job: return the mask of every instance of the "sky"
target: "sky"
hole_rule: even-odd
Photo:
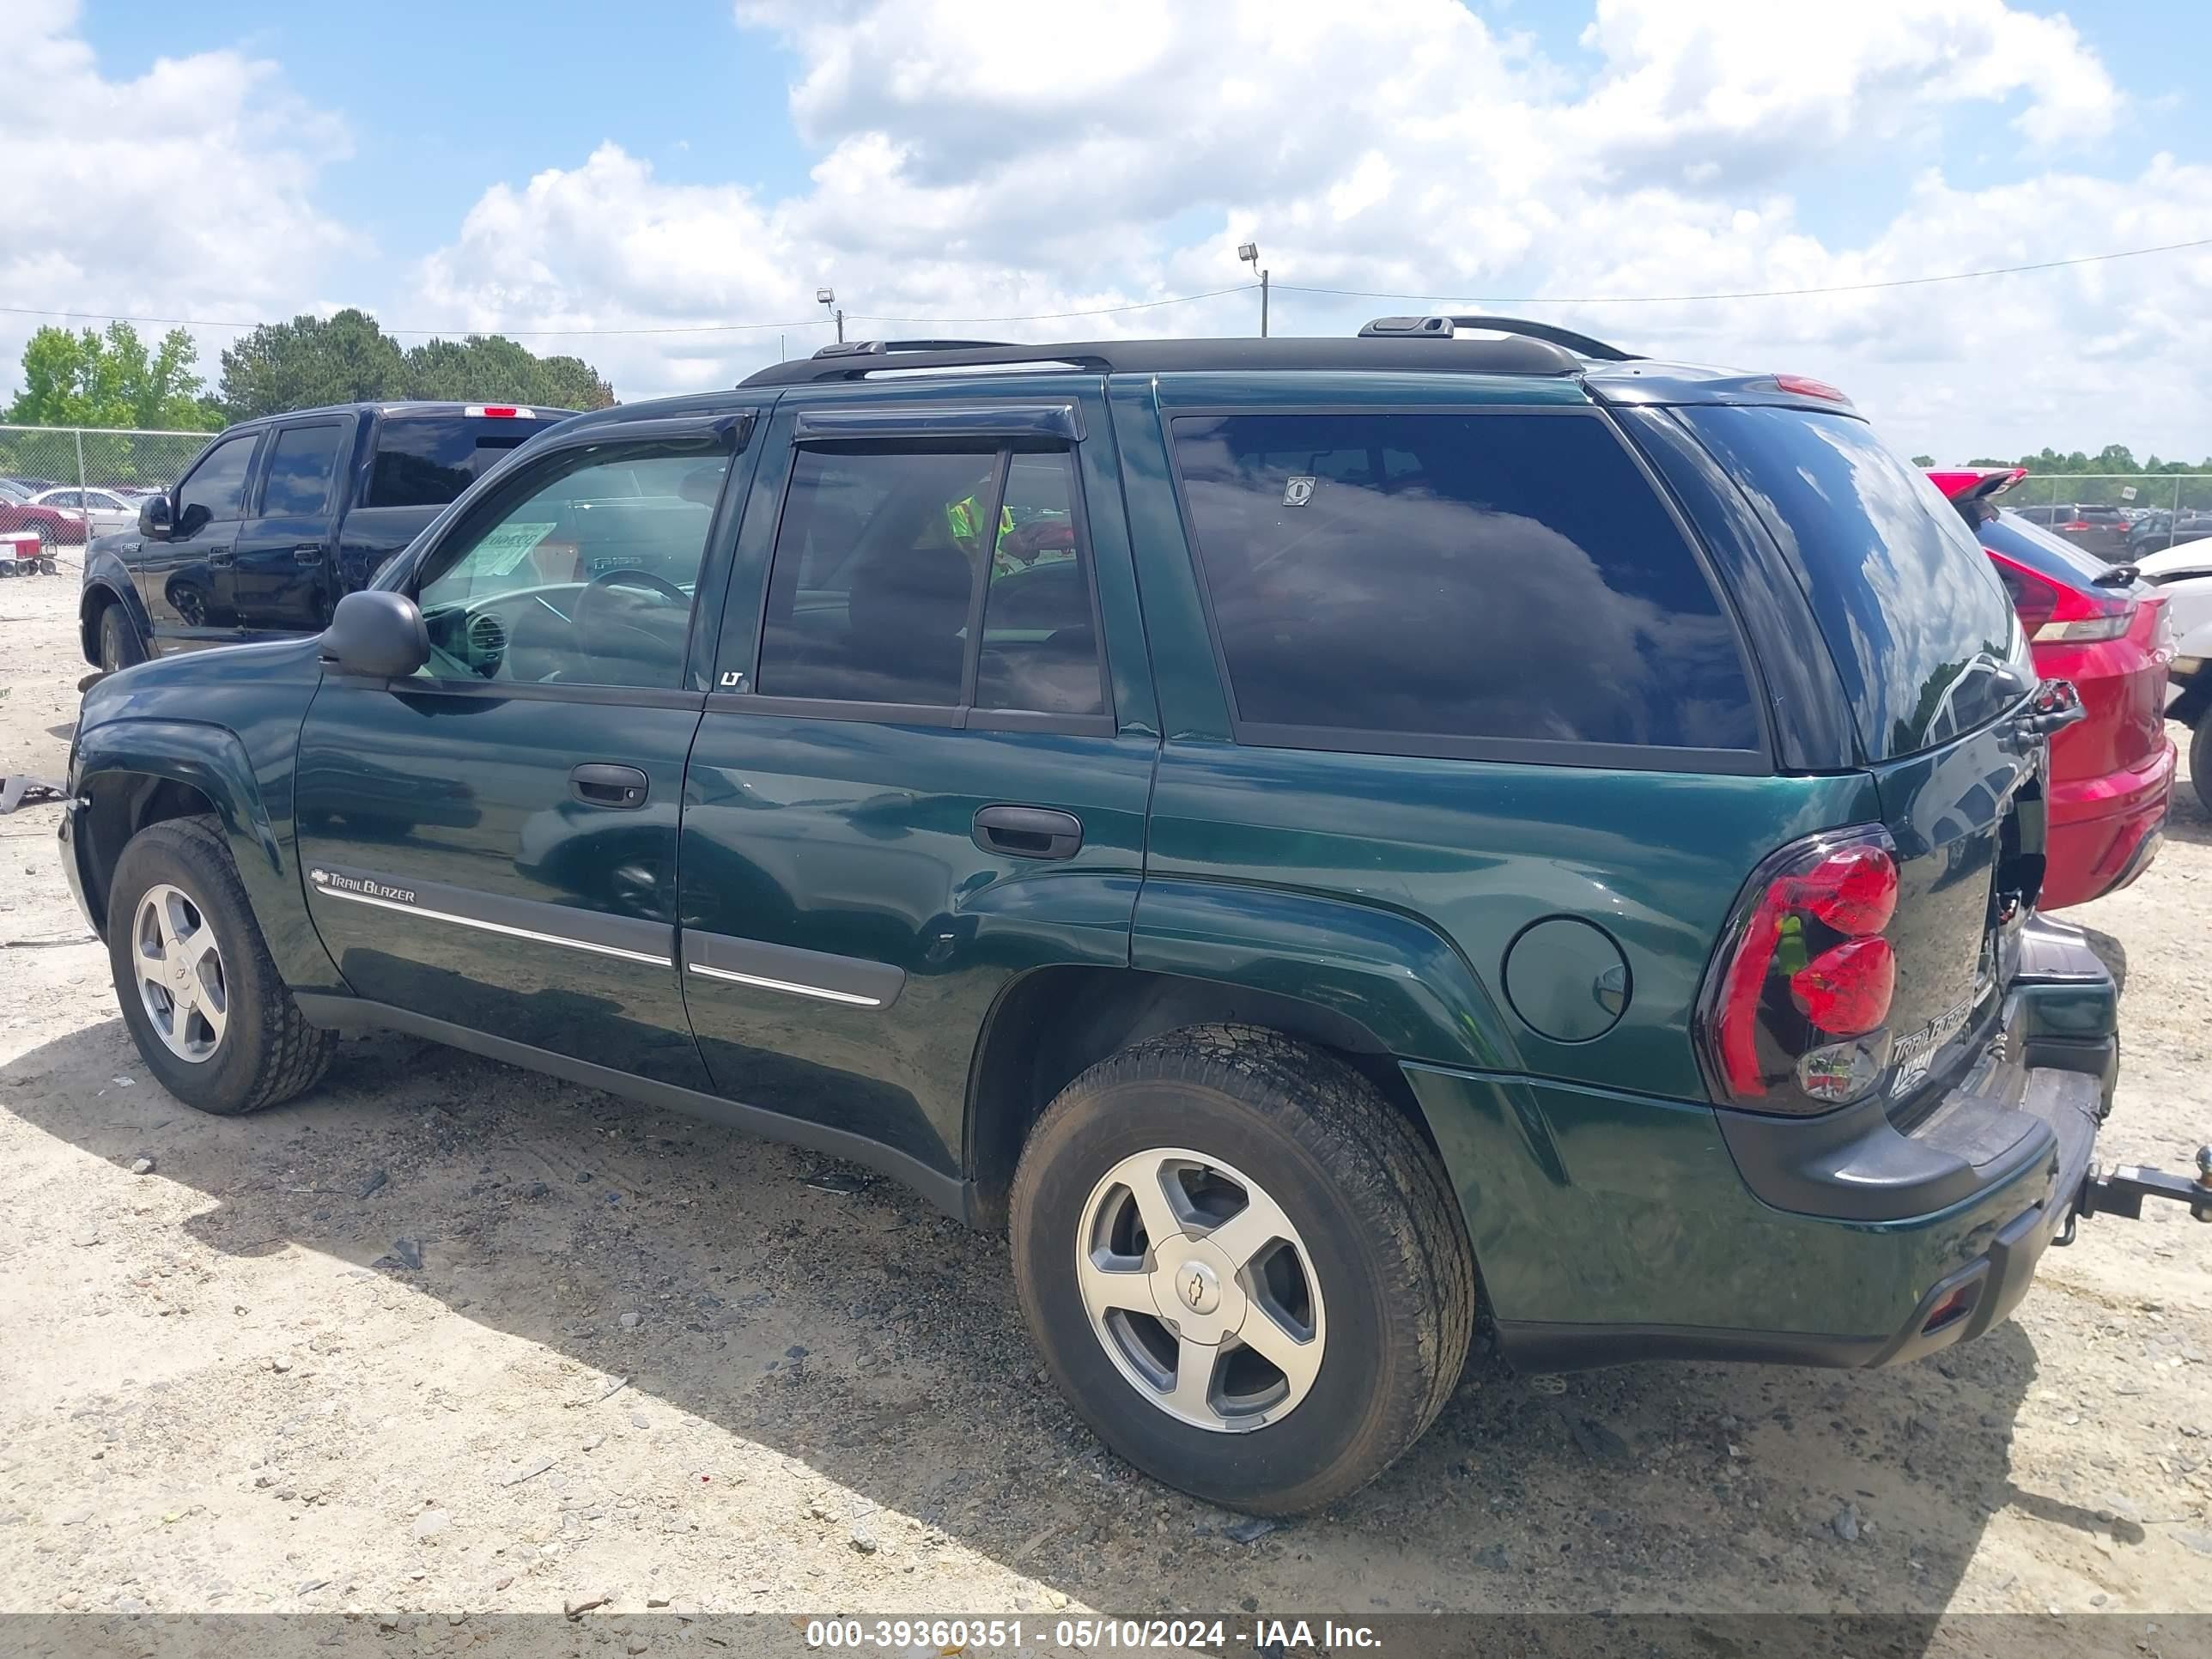
[[[6,0],[0,44],[14,94],[0,132],[0,385],[50,311],[191,319],[210,380],[236,326],[358,304],[407,337],[496,331],[592,362],[627,399],[718,386],[832,337],[816,289],[834,286],[854,338],[951,332],[1020,340],[1255,331],[1258,302],[1237,246],[1255,240],[1271,275],[1273,332],[1343,336],[1377,314],[1483,308],[1568,325],[1648,356],[1812,374],[1842,386],[1899,446],[1946,460],[2126,443],[2140,456],[2212,457],[2212,246],[2015,275],[1781,298],[1700,298],[1938,276],[2212,238],[2212,9],[2191,0],[2104,0],[2074,12],[1988,0],[1130,0],[1108,6],[973,0],[741,0],[730,3],[320,6]]]

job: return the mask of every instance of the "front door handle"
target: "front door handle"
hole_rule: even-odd
[[[295,562],[305,564],[320,562],[325,551],[324,544],[319,543],[307,543],[295,545],[291,551]]]
[[[588,805],[621,809],[634,809],[645,805],[648,791],[648,776],[641,769],[624,765],[595,763],[580,764],[573,769],[569,775],[571,791],[575,799]]]
[[[1083,827],[1079,819],[1066,811],[1023,805],[995,805],[978,809],[973,819],[973,838],[984,850],[1028,859],[1062,860],[1073,857],[1082,846]]]

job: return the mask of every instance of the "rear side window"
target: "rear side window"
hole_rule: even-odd
[[[1076,506],[1073,456],[1066,453],[872,447],[799,451],[775,546],[756,684],[760,695],[836,702],[1072,716],[1103,716],[1106,708],[1093,613],[1087,539]]]
[[[1735,632],[1683,536],[1607,422],[1596,416],[1346,414],[1189,416],[1174,422],[1177,462],[1240,726],[1246,740],[1409,753],[1510,752],[1514,743],[1621,745],[1673,750],[1756,750],[1759,731]]]
[[[459,416],[393,416],[381,422],[366,507],[425,507],[447,505],[505,455],[555,422],[505,418],[474,418]]]
[[[2024,637],[1996,572],[1956,510],[1921,472],[1890,450],[1862,419],[1785,407],[1702,405],[1679,413],[1733,476],[1796,569],[1852,707],[1869,758],[1880,761],[1915,753],[1985,724],[2019,700],[2033,683]]]
[[[262,512],[265,515],[315,515],[327,511],[337,468],[339,441],[344,428],[337,422],[286,428],[276,434],[264,475]]]

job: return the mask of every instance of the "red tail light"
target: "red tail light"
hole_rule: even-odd
[[[535,418],[534,410],[520,406],[504,405],[471,405],[465,407],[465,415],[470,417],[493,418]]]
[[[1885,938],[1852,938],[1825,951],[1790,976],[1790,990],[1796,1005],[1821,1031],[1841,1036],[1861,1036],[1879,1028],[1887,1018],[1894,989],[1895,962],[1893,951]]]
[[[2063,585],[1999,553],[1984,549],[2005,585],[2031,641],[2093,641],[2118,638],[2127,634],[2137,602],[2129,596]]]
[[[1882,934],[1895,914],[1899,883],[1893,848],[1886,831],[1876,827],[1817,836],[1782,849],[1756,872],[1700,1008],[1700,1032],[1717,1092],[1724,1100],[1777,1112],[1813,1113],[1862,1096],[1877,1083],[1887,1060],[1887,1020],[1895,985],[1895,954]]]

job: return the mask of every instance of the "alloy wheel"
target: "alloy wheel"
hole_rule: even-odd
[[[1324,1358],[1326,1330],[1321,1282],[1305,1244],[1280,1206],[1255,1181],[1219,1161],[1186,1149],[1161,1147],[1126,1157],[1101,1179],[1083,1207],[1076,1243],[1078,1281],[1093,1331],[1123,1376],[1158,1408],[1193,1426],[1217,1432],[1245,1432],[1282,1419],[1307,1397]]]
[[[163,883],[148,890],[137,906],[132,931],[132,955],[140,999],[157,1037],[177,1057],[197,1065],[212,1058],[222,1043],[228,1020],[229,1000],[223,962],[212,927],[197,903],[180,887]]]

